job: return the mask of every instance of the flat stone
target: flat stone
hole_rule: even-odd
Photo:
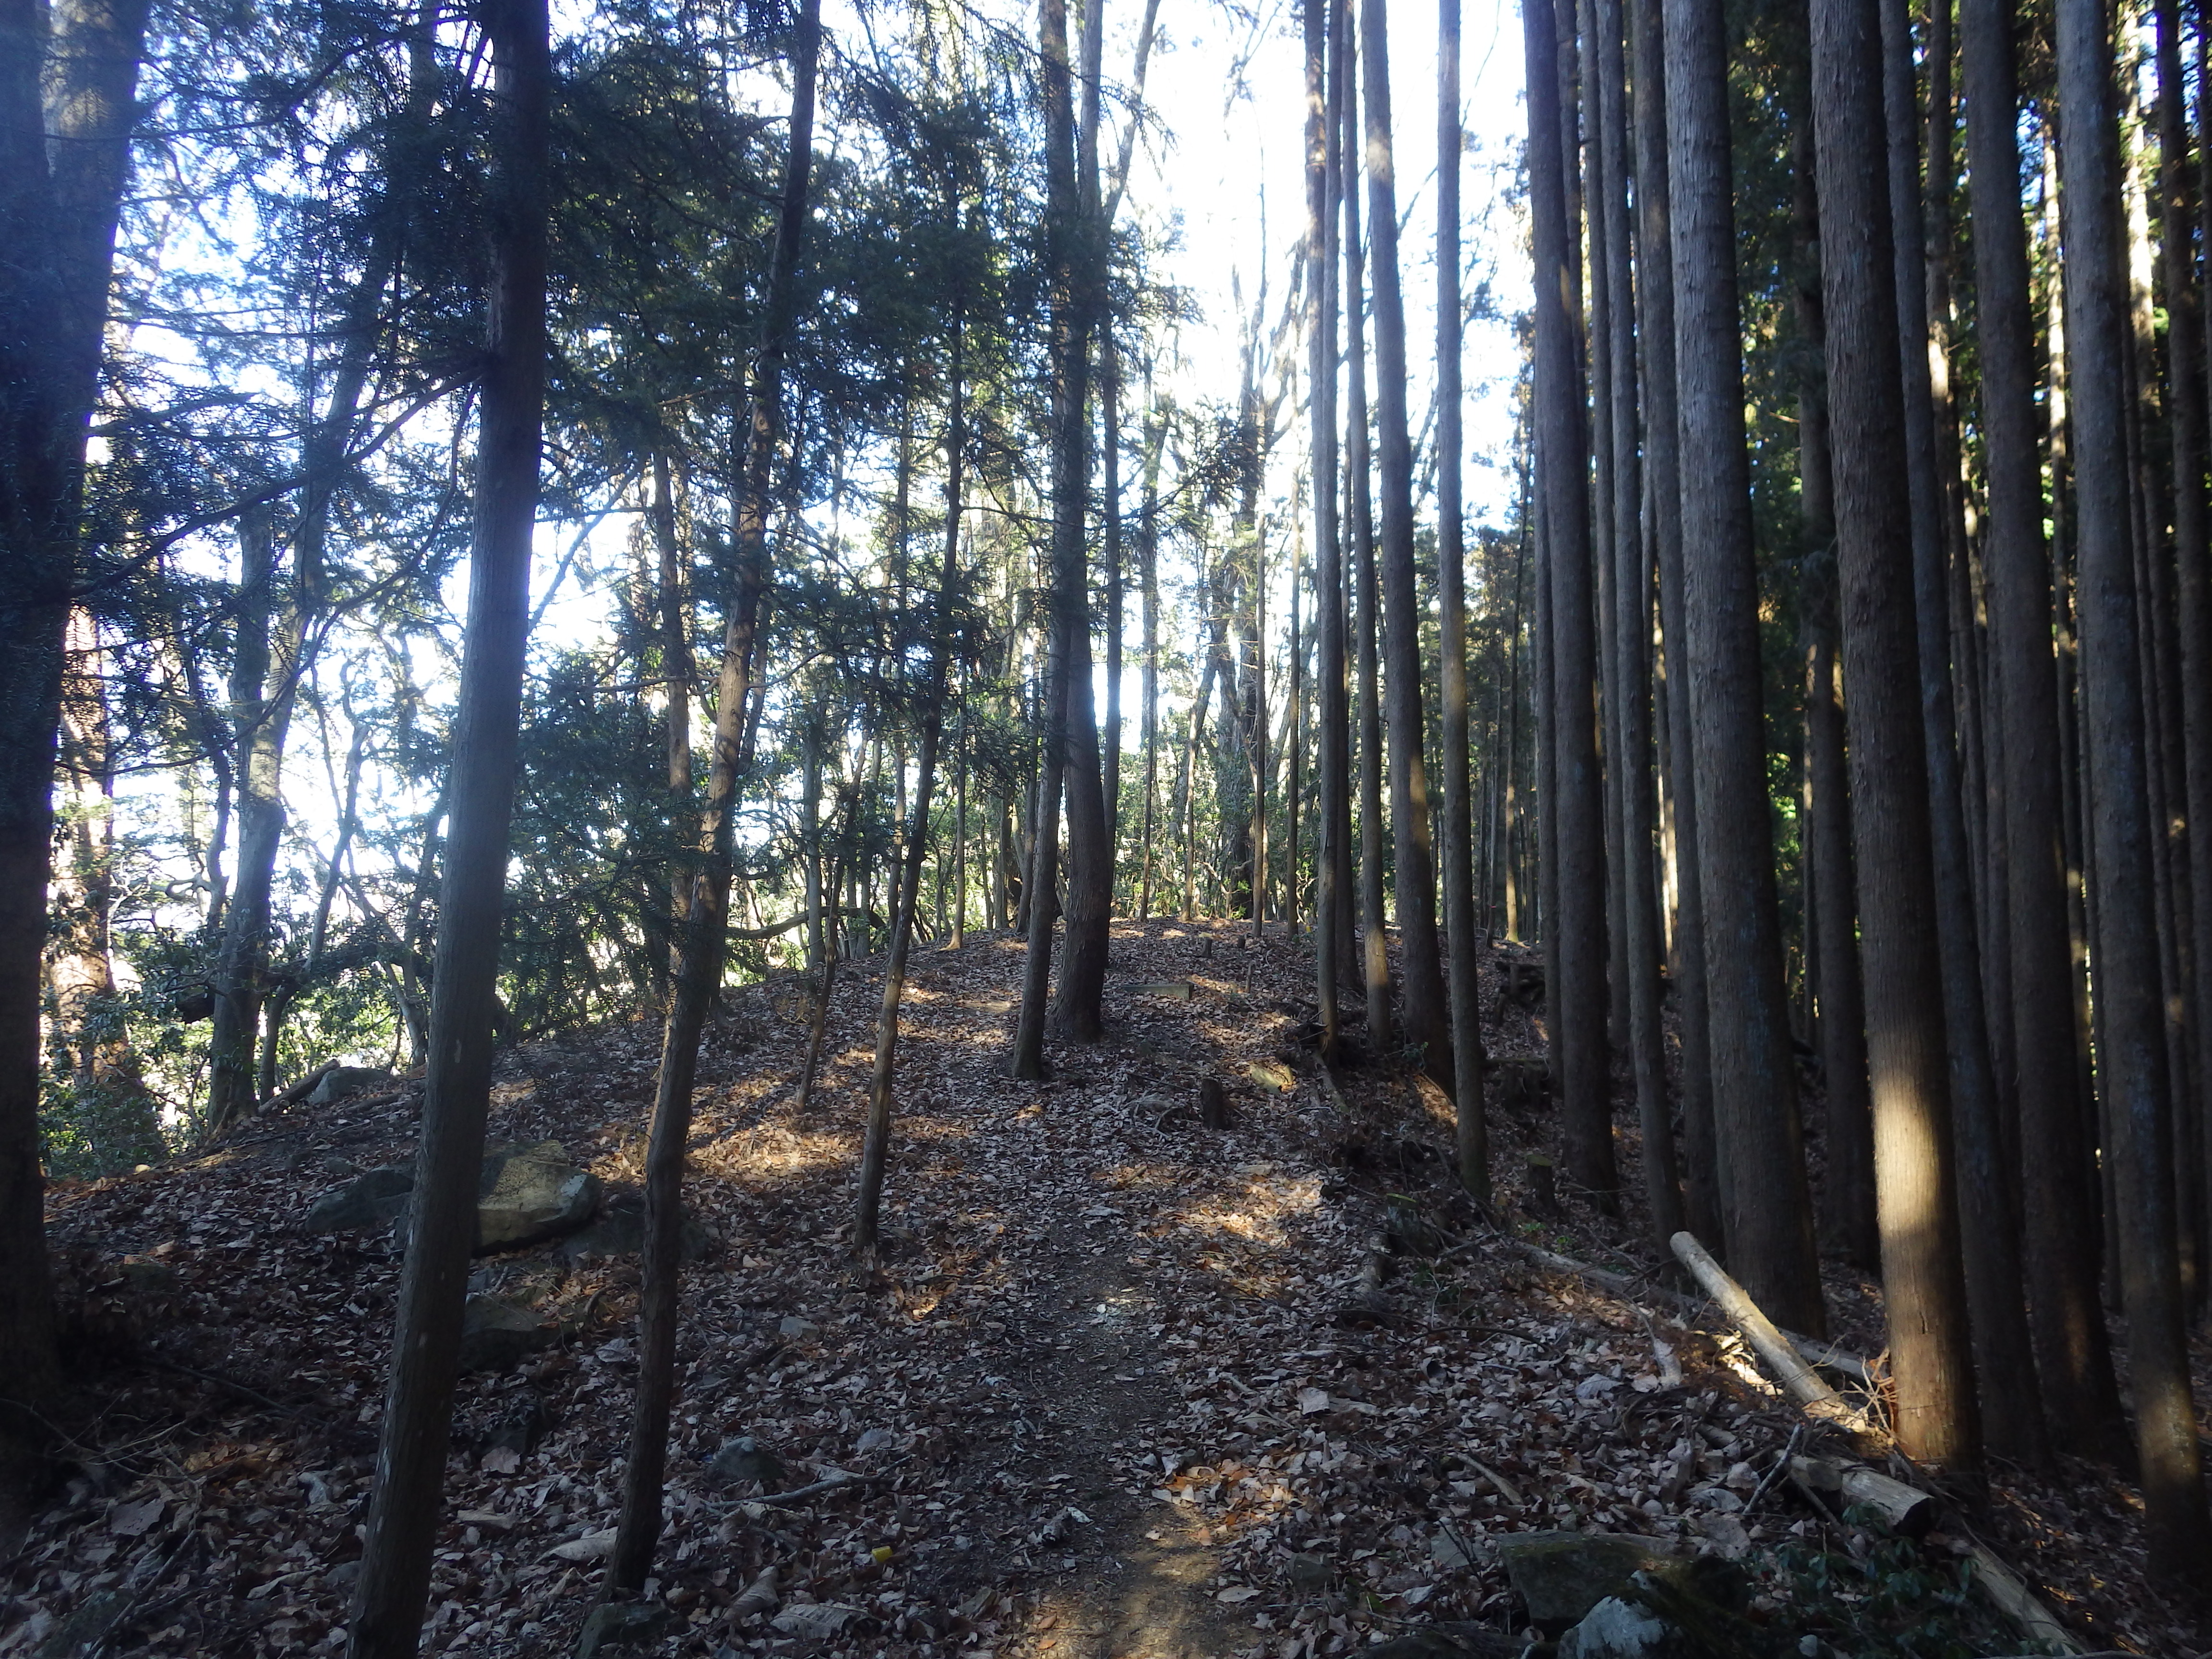
[[[602,1188],[597,1178],[571,1164],[560,1143],[549,1140],[534,1146],[487,1147],[479,1190],[477,1249],[480,1251],[520,1247],[574,1231],[587,1224],[598,1210]]]
[[[1501,1537],[1498,1551],[1513,1590],[1526,1607],[1528,1622],[1553,1634],[1579,1623],[1600,1601],[1625,1591],[1638,1571],[1667,1564],[1672,1558],[1656,1540],[1623,1534],[1553,1531]]]
[[[644,1645],[656,1641],[673,1626],[675,1616],[672,1609],[659,1603],[624,1603],[602,1602],[593,1607],[585,1621],[577,1651],[577,1659],[592,1659],[604,1650],[615,1647]]]
[[[542,1322],[535,1310],[503,1296],[472,1295],[465,1302],[459,1362],[464,1371],[504,1371],[530,1353],[550,1346],[558,1338],[557,1328]]]
[[[644,1240],[644,1205],[641,1194],[620,1190],[607,1195],[595,1219],[566,1240],[561,1247],[562,1255],[570,1261],[641,1254]],[[705,1228],[687,1206],[681,1219],[681,1260],[690,1263],[702,1259],[713,1243]]]
[[[1193,999],[1194,988],[1189,980],[1140,982],[1131,988],[1134,994],[1172,1000],[1189,1001]]]
[[[391,1082],[393,1075],[383,1068],[346,1066],[335,1066],[325,1074],[307,1097],[308,1104],[327,1105],[345,1096],[377,1085]]]
[[[708,1465],[706,1473],[709,1481],[718,1485],[755,1482],[769,1490],[781,1480],[786,1472],[783,1462],[774,1451],[760,1446],[753,1436],[742,1436],[725,1442]]]
[[[412,1164],[383,1166],[368,1170],[346,1183],[321,1195],[309,1208],[304,1224],[308,1232],[325,1233],[341,1231],[370,1231],[389,1226],[406,1214],[415,1176]]]

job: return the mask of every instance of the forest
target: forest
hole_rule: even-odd
[[[2212,15],[2175,0],[1520,0],[1516,7],[921,0],[0,0],[0,1655],[663,1655],[1871,1659],[2212,1651]]]

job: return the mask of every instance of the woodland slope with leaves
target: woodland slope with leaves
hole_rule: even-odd
[[[1625,1297],[1543,1267],[1516,1240],[1605,1261],[1641,1280],[1657,1266],[1635,1233],[1577,1201],[1542,1216],[1516,1182],[1497,1231],[1455,1190],[1451,1126],[1407,1076],[1355,1068],[1333,1088],[1314,1060],[1304,950],[1218,925],[1120,925],[1108,1045],[1058,1048],[1048,1083],[1015,1084],[992,1063],[1012,1018],[1020,942],[992,934],[915,959],[905,1115],[879,1270],[857,1283],[845,1265],[879,961],[849,965],[812,1103],[796,1102],[808,1036],[805,997],[788,983],[732,997],[709,1027],[689,1194],[696,1223],[658,1599],[670,1613],[638,1650],[674,1653],[1285,1655],[1338,1653],[1416,1631],[1517,1632],[1524,1620],[1496,1553],[1516,1533],[1588,1527],[1748,1564],[1756,1624],[1791,1652],[1804,1632],[1851,1654],[2013,1652],[2017,1634],[1957,1587],[1965,1540],[1978,1535],[2027,1571],[2084,1647],[2179,1654],[2199,1639],[2142,1582],[2139,1514],[2130,1491],[2072,1463],[2061,1481],[2011,1474],[1959,1504],[1917,1547],[1808,1507],[1776,1467],[1808,1445],[1799,1419],[1709,1308],[1682,1318],[1662,1289]],[[340,1632],[358,1563],[397,1264],[387,1233],[313,1234],[303,1218],[349,1171],[406,1157],[419,1121],[416,1089],[367,1086],[335,1104],[259,1121],[189,1165],[62,1188],[54,1233],[77,1284],[108,1409],[76,1449],[66,1500],[42,1517],[9,1576],[10,1654],[45,1652],[69,1632],[106,1652],[277,1654],[319,1651]],[[532,1656],[573,1651],[611,1545],[628,1401],[636,1378],[637,1259],[555,1246],[482,1257],[474,1282],[532,1312],[531,1345],[464,1380],[424,1650]],[[519,1048],[500,1068],[491,1132],[499,1141],[559,1140],[614,1192],[635,1191],[644,1168],[635,1117],[657,1055],[650,1028],[620,1025]],[[1503,1062],[1533,1057],[1534,1024],[1486,974],[1486,1025]],[[1546,1113],[1500,1109],[1501,1151],[1545,1145]],[[1200,1080],[1225,1085],[1226,1127],[1200,1121]]]

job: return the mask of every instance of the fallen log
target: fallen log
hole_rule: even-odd
[[[1502,1236],[1496,1241],[1540,1267],[1577,1276],[1635,1306],[1644,1301],[1661,1304],[1688,1317],[1702,1314],[1705,1303],[1656,1285],[1642,1284],[1610,1270],[1579,1261],[1515,1238]],[[1837,1371],[1870,1390],[1875,1387],[1874,1373],[1869,1360],[1835,1346],[1785,1331],[1782,1333],[1808,1364]]]
[[[1810,1416],[1831,1421],[1856,1435],[1872,1434],[1871,1425],[1816,1375],[1788,1338],[1771,1322],[1743,1288],[1725,1272],[1691,1233],[1680,1231],[1669,1241],[1675,1254],[1728,1320],[1747,1339],[1787,1393]]]
[[[1808,1416],[1833,1421],[1850,1409],[1817,1378],[1747,1293],[1723,1271],[1692,1235],[1684,1231],[1670,1240],[1675,1253],[1776,1374]],[[1991,1605],[2014,1622],[2029,1641],[2064,1655],[2079,1655],[2081,1649],[2019,1576],[1984,1546],[1976,1542],[1971,1554],[1977,1582]],[[1838,1485],[1847,1503],[1865,1503],[1882,1511],[1894,1529],[1911,1536],[1907,1526],[1932,1526],[1936,1502],[1912,1486],[1869,1469],[1837,1464]]]

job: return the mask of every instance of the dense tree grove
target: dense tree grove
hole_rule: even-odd
[[[415,1652],[434,1543],[495,1051],[618,1018],[657,1022],[635,1408],[610,1583],[636,1594],[654,1573],[681,1307],[683,1179],[702,1032],[730,987],[788,978],[822,1024],[840,962],[881,956],[884,983],[851,1241],[865,1267],[880,1248],[908,960],[996,932],[1025,952],[1004,1068],[1031,1079],[1107,1033],[1115,919],[1231,917],[1309,949],[1318,1063],[1423,1076],[1455,1119],[1458,1182],[1494,1218],[1528,1195],[1492,1156],[1482,967],[1538,989],[1562,1195],[1667,1246],[1688,1229],[1784,1327],[1826,1332],[1823,1266],[1879,1281],[1899,1449],[1953,1471],[2075,1454],[2135,1468],[2153,1570],[2185,1577],[2211,1547],[2188,1343],[2212,1310],[2212,545],[2204,282],[2212,250],[2212,24],[2175,0],[1520,0],[1527,138],[1469,222],[1459,0],[1395,27],[1387,0],[1312,0],[1250,26],[1297,35],[1304,79],[1264,95],[1304,165],[1304,213],[1237,266],[1232,314],[1205,316],[1133,162],[1178,142],[1146,79],[1188,19],[1085,0],[1015,11],[612,0],[552,16],[536,0],[0,0],[0,1387],[9,1475],[33,1468],[67,1373],[40,1216],[45,1186],[207,1150],[340,1060],[423,1076],[422,1145],[351,1651]],[[1471,454],[1465,362],[1510,414],[1510,443]]]

